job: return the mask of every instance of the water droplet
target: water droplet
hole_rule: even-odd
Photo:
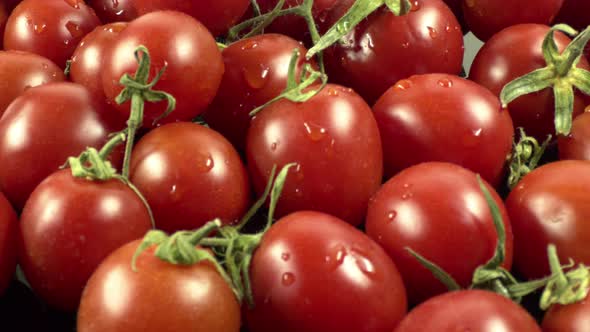
[[[483,130],[482,128],[479,128],[473,131],[474,136],[479,137],[481,134]]]
[[[48,64],[47,63],[43,63],[42,66],[43,69],[48,69]]]
[[[84,32],[77,23],[70,21],[69,20],[66,24],[66,27],[70,34],[73,38],[81,38],[84,34]]]
[[[325,137],[326,133],[326,129],[320,126],[311,123],[305,122],[304,121],[304,126],[306,130],[307,135],[312,141],[316,142],[321,140]]]
[[[287,272],[282,275],[282,284],[285,286],[290,286],[294,284],[296,280],[295,276],[293,273]]]
[[[47,26],[45,23],[37,24],[36,22],[34,25],[33,23],[34,31],[39,34],[44,32],[46,30]]]
[[[393,221],[397,216],[397,212],[395,211],[390,211],[387,216],[387,217],[389,221]]]
[[[447,33],[452,31],[452,29],[450,25],[448,23],[445,27],[445,30]]]
[[[429,36],[433,39],[437,38],[438,36],[438,32],[435,28],[431,27],[427,27],[429,34]]]
[[[401,198],[404,200],[406,200],[414,196],[413,195],[412,193],[406,193],[404,194],[403,194]]]
[[[318,15],[318,19],[320,23],[325,23],[326,19],[327,21],[327,17],[329,13],[329,11],[328,10],[324,10]]]
[[[394,85],[394,90],[406,90],[412,87],[412,83],[410,80],[404,79],[399,81]]]
[[[449,79],[448,78],[444,78],[439,80],[438,81],[438,85],[445,88],[449,88],[453,86],[453,82]]]
[[[211,155],[207,155],[206,157],[200,158],[202,160],[198,160],[197,163],[196,167],[198,171],[205,173],[211,171],[212,168],[213,170],[214,165],[214,161]]]
[[[336,269],[341,265],[342,265],[347,255],[347,250],[342,244],[335,246],[325,258],[325,262],[329,265],[330,269],[334,270]]]
[[[336,28],[339,33],[345,33],[349,30],[350,24],[349,22],[345,21],[338,24],[337,24]]]
[[[411,6],[410,11],[414,12],[420,9],[421,7],[421,5],[419,1],[417,0],[415,0],[411,2]]]
[[[114,9],[118,8],[119,4],[119,0],[112,0],[112,6]]]
[[[258,47],[258,43],[255,41],[249,40],[251,41],[246,42],[241,48],[243,50],[250,50]]]
[[[338,96],[339,94],[339,92],[335,89],[331,87],[329,88],[328,89],[328,95],[331,96]]]
[[[406,183],[404,185],[403,183],[403,188],[407,188],[406,189],[411,187],[413,185]]]
[[[288,253],[282,253],[281,258],[284,261],[288,261],[290,258],[290,254]]]
[[[401,46],[406,49],[409,48],[410,44],[409,42],[403,42]]]
[[[71,6],[76,9],[80,9],[80,0],[64,0],[65,2]]]
[[[362,250],[353,248],[352,250],[351,248],[351,254],[354,258],[357,266],[362,273],[370,277],[372,277],[376,274],[375,268],[373,264],[367,256]]]
[[[243,74],[246,81],[251,88],[255,89],[259,89],[263,87],[266,83],[268,79],[269,68],[260,64],[260,68],[254,70],[250,70],[246,68],[243,68]]]
[[[273,142],[270,147],[271,151],[276,151],[277,147],[278,147],[278,143],[274,142]]]

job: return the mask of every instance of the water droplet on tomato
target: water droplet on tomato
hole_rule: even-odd
[[[403,188],[407,188],[406,189],[411,187],[413,185],[406,183],[404,185],[403,183]]]
[[[411,2],[411,6],[410,11],[414,12],[420,9],[421,7],[420,2],[417,0],[415,0]]]
[[[285,286],[290,286],[294,284],[296,280],[296,278],[294,274],[289,272],[282,274],[282,284]]]
[[[336,246],[335,246],[325,258],[325,261],[331,270],[334,270],[344,263],[344,261],[348,253],[346,248],[342,245],[341,244]]]
[[[119,0],[112,0],[112,7],[116,9],[117,7],[118,9],[119,4]]]
[[[448,23],[445,27],[445,30],[447,33],[452,31],[452,29],[450,25]]]
[[[249,87],[255,89],[259,89],[263,87],[266,83],[268,79],[269,68],[261,64],[260,67],[254,70],[243,68],[242,72],[247,83]]]
[[[255,41],[248,41],[240,48],[243,50],[250,50],[258,47],[258,43]]]
[[[412,87],[412,83],[410,80],[404,79],[399,81],[394,85],[394,90],[406,90]]]
[[[481,136],[483,129],[481,128],[479,128],[473,131],[474,136],[478,137]]]
[[[214,161],[211,155],[208,155],[197,162],[197,166],[196,167],[198,171],[205,173],[211,171],[211,170],[214,166]]]
[[[80,0],[64,0],[67,4],[76,9],[80,9]]]
[[[38,24],[36,23],[34,24],[33,25],[34,31],[39,34],[44,32],[46,30],[47,26],[45,23]]]
[[[270,147],[271,151],[276,151],[276,150],[278,146],[279,145],[275,142],[273,142]]]
[[[338,96],[339,94],[339,92],[335,89],[331,87],[329,88],[328,89],[328,95],[331,96]]]
[[[409,42],[403,42],[401,46],[405,49],[409,48],[410,44]]]
[[[84,31],[81,30],[79,25],[77,23],[70,21],[69,20],[66,24],[66,28],[69,32],[72,37],[75,38],[80,38],[84,35]]]
[[[414,196],[413,195],[412,193],[406,193],[404,194],[403,194],[401,198],[404,200],[406,200]]]
[[[397,212],[395,211],[390,211],[387,216],[387,217],[389,221],[393,221],[397,216]]]
[[[438,36],[438,32],[435,28],[431,27],[427,27],[429,34],[429,36],[433,39],[437,38]]]
[[[288,261],[290,258],[290,254],[288,253],[282,253],[281,258],[284,261]]]
[[[316,142],[322,140],[326,135],[326,129],[320,126],[316,125],[312,123],[304,122],[304,125],[307,135],[312,141]]]
[[[367,254],[361,250],[359,249],[354,248],[352,249],[351,250],[351,254],[354,258],[356,264],[360,271],[364,274],[370,277],[372,277],[376,274],[375,268],[373,264],[369,258],[367,258]]]
[[[447,78],[443,78],[438,81],[438,85],[445,88],[449,88],[453,86],[453,82],[449,79]]]

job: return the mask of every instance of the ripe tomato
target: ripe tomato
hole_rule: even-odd
[[[300,60],[297,64],[298,75],[306,62],[304,56],[307,51],[299,42],[286,36],[277,34],[264,34],[235,42],[222,51],[225,68],[225,72],[218,92],[213,102],[204,115],[205,119],[210,126],[221,133],[242,153],[245,149],[245,142],[250,120],[249,112],[280,94],[286,88],[288,70],[291,57],[295,48],[299,50],[301,55]]]
[[[124,244],[142,237],[152,226],[147,208],[136,193],[120,180],[114,179],[104,182],[93,181],[73,177],[70,169],[64,169],[53,174],[47,178],[33,191],[22,212],[20,223],[22,236],[19,254],[19,262],[28,281],[37,295],[53,307],[66,311],[73,311],[77,309],[84,286],[101,261],[113,251]]]
[[[88,4],[93,8],[97,15],[103,23],[120,22],[122,21],[125,22],[131,21],[139,16],[133,5],[134,4],[133,0],[88,0]]]
[[[376,193],[369,205],[366,223],[366,233],[384,248],[399,268],[408,292],[410,303],[419,303],[438,294],[444,293],[447,289],[404,248],[410,248],[439,266],[448,273],[464,288],[471,285],[473,275],[476,268],[490,260],[494,255],[498,238],[490,210],[482,193],[474,173],[454,164],[430,162],[408,168],[392,178]],[[509,270],[512,263],[513,238],[509,220],[501,198],[495,192],[491,186],[487,185],[501,211],[506,231],[506,256],[503,266]]]
[[[542,332],[533,318],[519,305],[500,295],[491,292],[478,290],[468,290],[452,292],[433,298],[417,307],[408,314],[394,332],[422,332],[426,331],[449,332],[463,331],[492,332]]]
[[[4,37],[4,48],[27,51],[44,56],[56,63],[60,67],[64,68],[67,61],[82,38],[100,24],[99,20],[94,11],[81,0],[24,0],[13,10],[7,22]]]
[[[359,225],[364,218],[369,198],[379,188],[382,178],[382,151],[378,128],[370,108],[363,99],[351,90],[337,85],[328,84],[314,97],[303,103],[297,103],[284,99],[270,105],[257,114],[251,123],[247,138],[246,151],[248,169],[256,191],[260,195],[264,190],[274,164],[280,169],[285,165],[294,162],[299,166],[291,169],[277,208],[277,216],[283,216],[294,211],[305,210],[314,210],[328,213],[338,217],[354,225]]]
[[[549,267],[546,257],[542,254],[550,243],[555,244],[561,260],[566,261],[571,258],[580,263],[590,264],[590,228],[587,221],[590,217],[590,198],[587,194],[587,189],[590,184],[590,161],[559,161],[548,164],[536,169],[524,177],[506,199],[506,207],[512,223],[515,240],[514,257],[515,268],[524,276],[528,278],[537,278],[549,275]]]
[[[590,160],[590,112],[586,112],[576,117],[573,121],[572,130],[568,136],[562,136],[558,137],[559,158],[562,160],[572,159],[583,160]]]
[[[169,232],[195,229],[216,218],[220,218],[224,223],[231,223],[239,219],[248,208],[250,201],[250,185],[246,170],[238,154],[231,144],[219,134],[213,130],[195,123],[182,122],[162,126],[151,131],[142,138],[133,150],[130,172],[130,179],[142,193],[152,208],[157,228]]]
[[[243,16],[251,2],[247,0],[203,0],[197,1],[175,0],[132,0],[139,15],[143,15],[150,12],[161,10],[174,10],[183,12],[192,16],[205,25],[214,36],[222,35]]]
[[[50,60],[36,54],[18,51],[0,51],[0,73],[2,73],[2,77],[0,83],[0,117],[10,103],[27,89],[36,86],[52,82],[60,82],[65,80],[62,70]]]
[[[378,101],[373,108],[380,130],[383,146],[386,177],[390,177],[408,167],[427,161],[442,161],[455,163],[476,172],[496,187],[501,181],[507,156],[511,150],[514,131],[510,115],[502,109],[499,99],[484,88],[470,81],[454,76],[443,74],[426,74],[413,76],[399,82],[385,93]]]
[[[246,322],[250,332],[338,331],[347,332],[391,332],[406,313],[406,294],[398,271],[383,249],[361,232],[339,219],[321,212],[301,211],[282,218],[263,236],[261,244],[254,253],[250,273],[255,308],[246,312]]]
[[[223,60],[213,37],[202,24],[186,14],[172,11],[162,11],[143,15],[129,24],[112,44],[109,54],[106,54],[102,79],[105,93],[110,102],[115,105],[115,99],[122,89],[119,80],[126,73],[133,75],[138,65],[133,51],[140,45],[146,46],[150,53],[152,63],[150,75],[151,79],[166,65],[166,72],[155,86],[154,90],[162,90],[173,95],[177,102],[174,112],[158,123],[190,120],[202,112],[214,98],[222,77],[224,69]],[[153,123],[166,110],[166,102],[156,103],[147,103],[145,109],[144,126],[151,127]],[[130,101],[116,107],[128,118],[130,109]]]
[[[17,215],[8,201],[2,193],[0,193],[0,295],[2,295],[8,287],[13,278],[16,269],[17,259],[17,246],[18,224]]]
[[[514,79],[535,70],[546,66],[542,51],[542,42],[549,30],[549,26],[534,24],[523,24],[507,28],[490,39],[476,55],[469,74],[470,79],[486,87],[498,96],[505,85]],[[552,89],[546,89],[537,93],[521,96],[508,105],[508,109],[516,127],[523,127],[527,135],[535,137],[538,141],[544,141],[549,134],[555,135],[555,105]],[[582,112],[590,100],[580,92],[576,92],[574,102],[574,117]],[[555,40],[558,48],[561,52],[568,45],[571,40],[561,32],[555,32]],[[589,70],[590,66],[583,56],[577,66]]]
[[[325,50],[326,66],[329,76],[332,81],[352,88],[372,104],[397,81],[415,74],[432,73],[441,73],[460,74],[463,57],[463,35],[459,24],[452,12],[441,0],[414,0],[412,11],[405,15],[396,16],[385,6],[374,13],[361,23],[339,43]]]
[[[123,246],[111,254],[99,267],[88,282],[81,300],[77,323],[77,332],[175,332],[185,330],[197,332],[238,332],[240,328],[240,307],[230,287],[210,263],[203,262],[190,266],[173,265],[156,257],[152,248],[145,251],[137,258],[137,272],[131,270],[131,261],[140,241],[134,241]]]
[[[27,90],[8,107],[0,121],[0,188],[18,212],[21,210],[30,194],[39,183],[65,163],[68,157],[78,155],[87,147],[101,147],[107,140],[108,134],[122,129],[117,127],[120,123],[111,119],[93,104],[91,97],[87,90],[78,84],[61,82],[48,84]],[[118,166],[121,158],[112,159],[114,165]]]
[[[590,298],[588,297],[580,302],[563,306],[558,304],[552,306],[546,313],[543,319],[542,326],[543,332],[584,332],[588,330],[588,317],[590,317]]]

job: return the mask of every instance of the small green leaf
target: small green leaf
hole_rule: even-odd
[[[553,85],[555,77],[556,77],[553,69],[549,68],[541,68],[518,78],[510,82],[504,86],[501,92],[500,97],[502,103],[502,107],[506,108],[508,104],[520,96],[540,91]]]
[[[440,267],[419,254],[410,248],[408,247],[403,248],[411,255],[420,262],[420,264],[426,268],[435,276],[437,280],[444,284],[449,291],[456,291],[462,289],[460,285],[445,271]]]

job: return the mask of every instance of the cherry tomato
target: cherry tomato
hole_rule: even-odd
[[[511,151],[514,131],[510,115],[502,109],[499,99],[483,87],[462,78],[445,74],[427,74],[414,76],[400,81],[386,92],[378,101],[373,108],[380,130],[383,144],[386,177],[390,177],[408,167],[427,161],[442,161],[455,163],[476,172],[493,185],[497,186],[502,178],[506,157]]]
[[[248,0],[203,0],[197,1],[175,0],[133,0],[134,5],[139,15],[142,15],[151,12],[161,10],[174,10],[186,13],[194,17],[206,26],[212,34],[216,36],[224,33],[240,19],[246,11],[250,3]]]
[[[505,2],[499,2],[495,0],[463,0],[463,11],[466,22],[471,32],[482,41],[486,41],[505,28],[519,24],[532,23],[548,25],[552,23],[555,17],[563,4],[564,0],[525,0],[510,2],[508,6]]]
[[[2,295],[8,287],[13,278],[16,269],[17,257],[17,244],[18,226],[17,215],[8,201],[2,193],[0,193],[0,295]]]
[[[248,169],[256,191],[259,195],[263,192],[274,164],[279,168],[294,161],[299,166],[290,170],[276,212],[279,217],[298,210],[314,210],[328,213],[338,217],[354,225],[359,225],[364,219],[369,198],[379,188],[382,178],[382,151],[378,128],[371,110],[361,97],[349,89],[335,85],[329,84],[314,97],[303,103],[297,103],[284,99],[272,104],[258,113],[251,123],[247,138],[246,151]]]
[[[126,29],[119,33],[118,38],[113,42],[109,54],[105,55],[104,69],[102,78],[104,91],[110,102],[115,105],[115,99],[122,89],[119,80],[126,73],[133,75],[138,65],[133,51],[140,45],[146,46],[150,53],[152,62],[150,75],[151,79],[166,65],[166,70],[159,82],[155,85],[154,90],[162,90],[173,95],[177,102],[175,111],[158,124],[180,120],[190,120],[205,110],[214,97],[221,81],[224,70],[223,60],[213,37],[202,24],[186,14],[170,11],[163,11],[146,14],[131,22]],[[148,103],[145,108],[144,126],[151,127],[153,123],[166,110],[166,102]],[[130,101],[116,107],[128,118],[130,107]]]
[[[360,23],[350,34],[343,38],[343,42],[337,43],[326,50],[325,55],[327,71],[332,82],[342,84],[352,88],[372,104],[397,81],[415,74],[432,73],[431,72],[457,74],[461,72],[463,57],[463,35],[459,24],[452,12],[441,0],[414,0],[412,10],[407,15],[396,16],[385,6]]]
[[[542,54],[542,42],[550,28],[544,25],[530,24],[511,26],[497,34],[486,43],[476,56],[469,73],[469,78],[491,90],[498,97],[504,86],[514,79],[535,70],[547,66]],[[523,127],[528,136],[532,136],[543,142],[549,134],[554,135],[555,131],[554,119],[555,105],[552,89],[546,89],[536,93],[522,96],[509,104],[508,109],[516,127]],[[574,116],[581,113],[590,100],[580,92],[576,92],[574,102]],[[569,44],[570,39],[558,31],[555,35],[555,40],[559,50],[562,51]],[[577,66],[589,70],[590,66],[583,56]]]
[[[576,303],[567,305],[554,304],[546,313],[543,320],[542,325],[543,332],[584,332],[588,330],[588,317],[590,317],[590,299],[587,295],[586,299]]]
[[[0,51],[0,71],[2,79],[0,79],[0,110],[0,117],[4,111],[12,101],[24,92],[28,88],[52,82],[60,82],[65,80],[62,70],[50,60],[36,54],[18,51]]]
[[[558,137],[559,158],[562,160],[570,159],[585,160],[590,160],[590,112],[586,112],[576,117],[573,121],[572,130],[568,136],[562,136]]]
[[[89,146],[99,148],[106,142],[109,133],[118,131],[119,122],[106,117],[92,102],[90,94],[84,87],[73,83],[51,83],[37,87],[28,89],[9,106],[0,120],[0,188],[18,212],[21,210],[30,194],[39,183],[65,163],[68,157],[78,155]],[[114,154],[119,157],[112,159],[114,166],[120,166],[120,154]]]
[[[538,278],[549,275],[550,271],[545,252],[549,243],[555,244],[561,260],[566,261],[571,258],[580,263],[590,264],[590,228],[587,221],[590,217],[590,197],[586,194],[590,181],[590,161],[560,161],[548,164],[536,169],[524,177],[506,199],[506,207],[512,223],[515,240],[514,255],[514,266],[522,275],[528,278]]]
[[[238,332],[240,328],[240,307],[230,287],[211,264],[203,262],[190,266],[173,265],[156,257],[152,248],[145,251],[137,258],[137,272],[131,270],[131,261],[140,241],[135,241],[125,245],[114,252],[102,263],[90,279],[82,297],[77,322],[77,332],[174,332],[186,330],[197,332]]]
[[[245,142],[250,120],[249,112],[280,94],[286,88],[289,63],[294,50],[298,49],[301,55],[298,65],[298,74],[306,61],[304,56],[307,51],[299,42],[283,35],[275,34],[265,34],[241,40],[228,46],[222,53],[225,66],[225,71],[221,85],[213,102],[205,114],[205,119],[210,126],[221,133],[242,153],[245,149]]]
[[[254,253],[250,273],[255,308],[246,312],[246,322],[250,332],[338,331],[347,332],[390,332],[406,314],[406,294],[398,271],[383,249],[361,232],[339,219],[323,213],[310,211],[300,211],[282,218],[264,235],[261,243]]]
[[[84,286],[101,261],[113,251],[124,244],[144,236],[151,228],[151,223],[148,210],[137,194],[121,181],[116,179],[102,182],[73,178],[70,169],[64,169],[53,174],[41,183],[31,195],[22,212],[20,223],[22,236],[19,254],[19,262],[28,281],[37,295],[53,307],[66,311],[73,311],[77,309]]]
[[[4,37],[4,48],[33,52],[46,57],[64,69],[67,61],[82,38],[100,24],[99,20],[94,11],[81,0],[24,0],[13,10],[7,22]]]
[[[125,22],[131,21],[139,16],[133,5],[135,0],[89,0],[88,3],[95,11],[98,16],[103,23],[120,22],[122,21]]]
[[[216,218],[220,218],[224,223],[230,223],[239,219],[249,207],[250,199],[250,186],[246,169],[234,147],[219,134],[211,129],[194,123],[183,122],[165,125],[153,130],[141,139],[133,151],[130,172],[130,179],[142,193],[152,208],[157,227],[168,232],[195,229]]]
[[[494,255],[498,237],[490,211],[474,173],[454,164],[430,162],[408,168],[389,180],[376,194],[369,205],[366,226],[367,234],[384,248],[398,267],[406,285],[411,303],[419,303],[431,297],[443,293],[447,290],[433,275],[405,250],[407,246],[439,266],[448,273],[464,288],[470,286],[475,269],[490,260]],[[512,262],[513,237],[507,213],[501,198],[497,195],[491,186],[487,186],[501,212],[506,230],[506,256],[503,266],[509,270]]]
[[[433,298],[417,307],[408,314],[394,332],[420,332],[427,331],[450,332],[463,331],[492,332],[542,332],[533,318],[521,307],[507,298],[491,292],[478,290],[468,290],[452,292]]]

